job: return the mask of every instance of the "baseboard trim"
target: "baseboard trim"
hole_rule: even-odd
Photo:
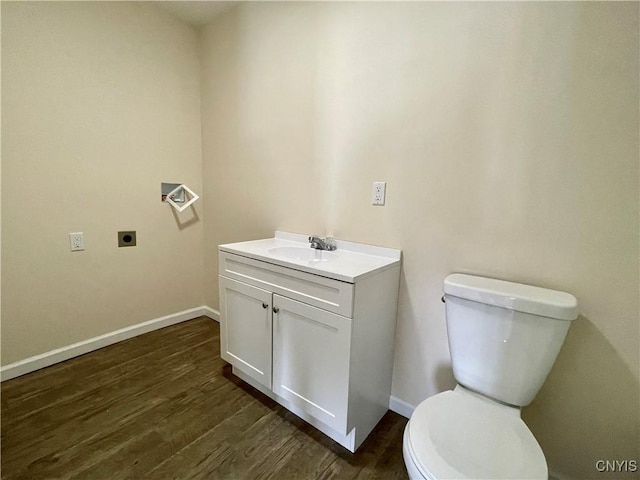
[[[410,418],[414,411],[416,407],[415,406],[396,397],[392,396],[390,397],[389,408],[390,410],[403,416],[406,418]]]
[[[206,306],[201,306],[203,307],[200,307],[202,311],[201,316],[206,316],[209,318],[218,322],[220,321],[220,316],[219,311],[215,310],[210,307]]]
[[[0,367],[0,382],[14,378],[55,364],[72,358],[139,335],[199,317],[205,316],[219,322],[219,312],[205,305],[193,308],[140,323],[79,342]]]

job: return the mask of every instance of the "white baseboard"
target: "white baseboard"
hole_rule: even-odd
[[[390,397],[389,408],[390,410],[403,416],[406,418],[410,418],[414,411],[416,406],[410,404],[396,397],[392,396]]]
[[[130,326],[41,354],[0,367],[0,381],[8,380],[75,357],[136,336],[202,316],[206,316],[219,322],[219,312],[207,306],[200,306]]]
[[[218,311],[211,308],[205,305],[206,306],[198,307],[200,308],[202,313],[201,312],[200,316],[205,316],[218,322],[220,321],[220,315]]]

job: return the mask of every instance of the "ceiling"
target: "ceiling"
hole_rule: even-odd
[[[164,1],[157,1],[151,2],[176,16],[185,22],[195,27],[199,27],[209,23],[215,17],[226,10],[241,2],[233,1],[222,1],[208,0],[196,1],[166,0]]]

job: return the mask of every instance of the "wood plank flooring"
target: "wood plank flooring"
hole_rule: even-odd
[[[233,376],[228,365],[219,357],[219,325],[212,320],[202,317],[128,340],[1,384],[1,476],[2,480],[79,479],[96,480],[155,479],[408,479],[402,459],[402,434],[407,419],[389,411],[355,455],[351,453],[264,395]]]

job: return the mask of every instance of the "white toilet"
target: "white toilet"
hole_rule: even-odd
[[[445,279],[444,287],[449,345],[454,375],[458,384],[453,391],[447,391],[429,398],[418,405],[405,428],[403,446],[404,459],[410,479],[548,479],[548,474],[545,457],[535,438],[520,417],[520,407],[529,405],[544,382],[563,343],[571,321],[578,316],[576,298],[567,293],[493,279],[462,274],[452,274]]]

